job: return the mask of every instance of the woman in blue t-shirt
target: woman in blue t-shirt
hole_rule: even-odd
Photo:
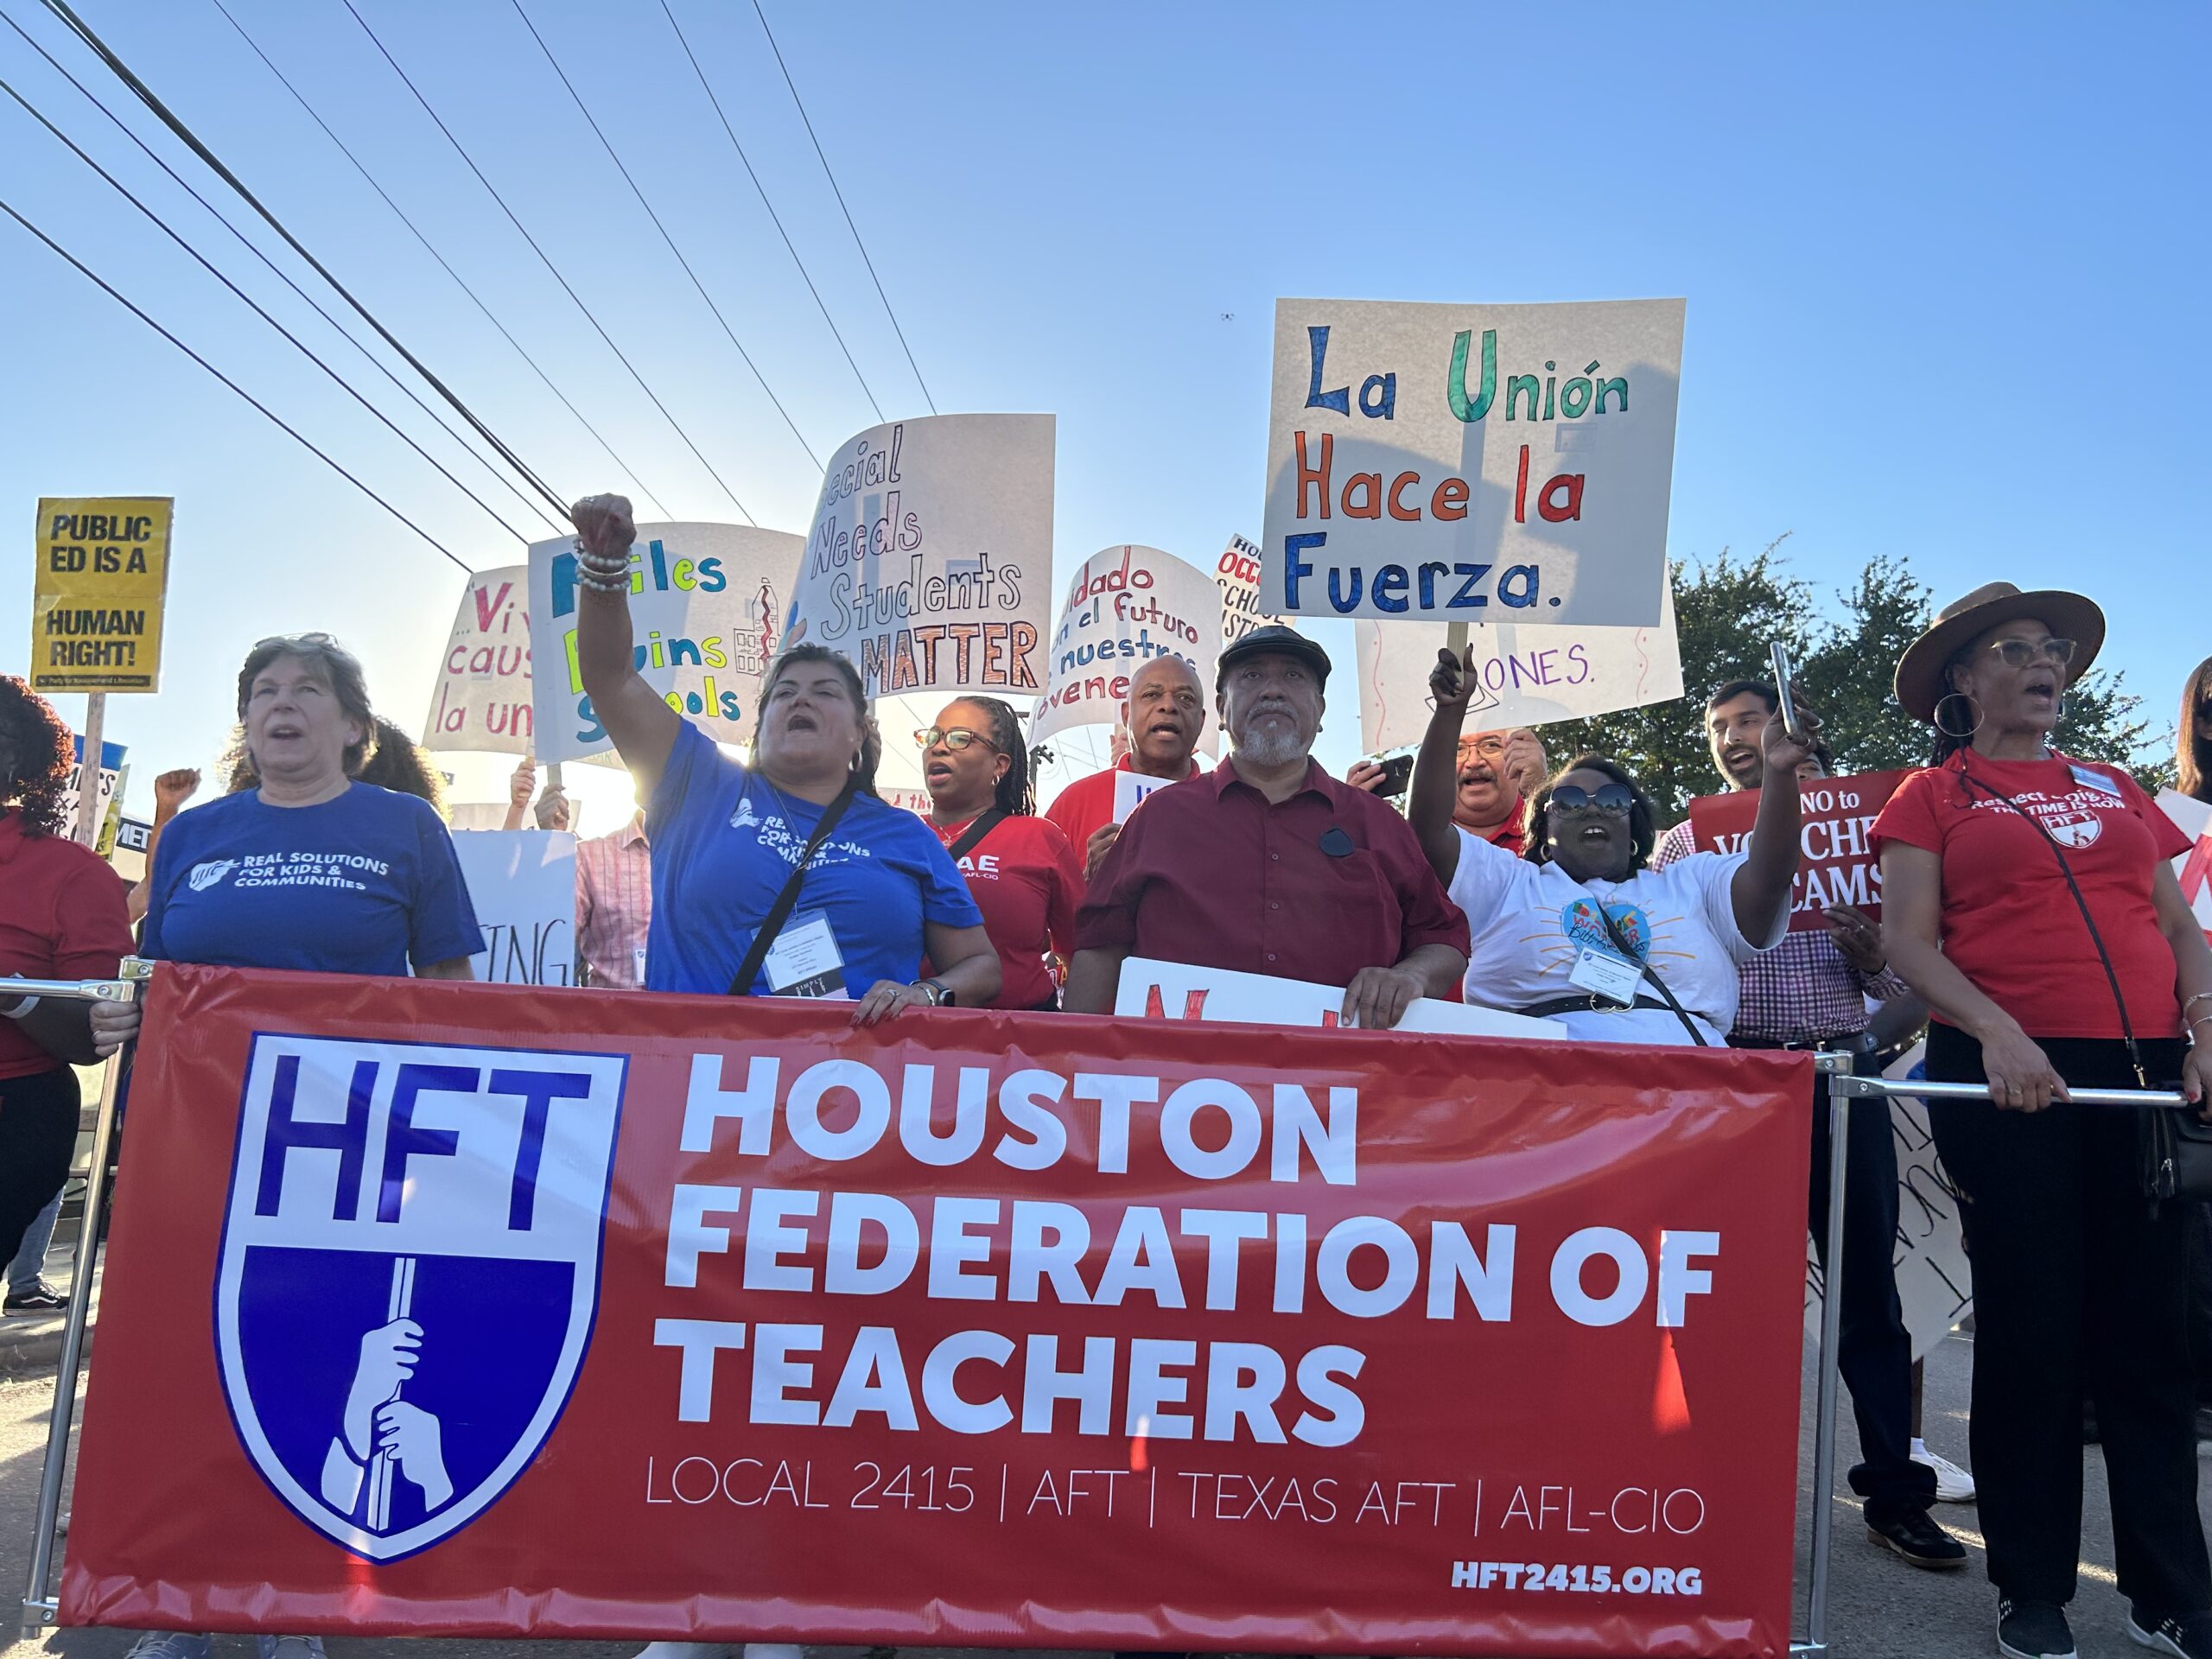
[[[880,744],[868,715],[863,684],[849,661],[817,645],[801,645],[779,656],[764,678],[751,766],[736,764],[649,686],[634,665],[628,598],[634,524],[626,499],[601,495],[578,504],[576,658],[582,686],[648,804],[653,895],[645,984],[647,990],[820,996],[855,1000],[855,1025],[873,1025],[907,1006],[988,1007],[1001,988],[1001,967],[972,897],[937,836],[920,818],[883,803],[873,787]],[[747,984],[734,985],[763,924],[827,813],[842,801],[842,815],[806,862],[796,899]],[[925,955],[936,973],[917,979]]]

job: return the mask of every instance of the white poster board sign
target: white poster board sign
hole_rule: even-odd
[[[1916,1360],[1926,1357],[1966,1317],[1972,1306],[1972,1273],[1963,1239],[1959,1193],[1936,1152],[1924,1100],[1899,1097],[1890,1102],[1898,1178],[1898,1223],[1893,1252],[1893,1272],[1904,1324]],[[1808,1235],[1805,1308],[1807,1337],[1818,1340],[1824,1279]],[[1925,1043],[1916,1045],[1885,1070],[1885,1076],[1895,1080],[1924,1079]]]
[[[1115,784],[1112,821],[1116,825],[1124,824],[1136,807],[1147,795],[1170,785],[1173,780],[1136,772],[1118,771],[1114,773]]]
[[[1048,682],[1030,734],[1033,742],[1072,727],[1116,723],[1132,678],[1147,663],[1168,655],[1187,662],[1210,695],[1222,645],[1220,589],[1201,570],[1158,549],[1130,544],[1107,548],[1086,561],[1068,587],[1050,645]],[[1212,753],[1213,727],[1210,724],[1200,743]]]
[[[1585,717],[1677,699],[1685,694],[1670,587],[1662,595],[1660,620],[1651,626],[1572,628],[1508,623],[1476,625],[1468,630],[1478,689],[1470,701],[1465,730],[1509,729]],[[1353,624],[1359,677],[1363,742],[1370,753],[1419,743],[1429,718],[1427,677],[1446,641],[1449,624],[1385,624],[1363,620]]]
[[[451,836],[486,945],[470,959],[480,982],[546,986],[575,983],[576,837],[571,833],[536,830],[461,830]]]
[[[1259,601],[1262,569],[1260,546],[1242,536],[1232,534],[1217,563],[1216,579],[1222,602],[1222,644],[1225,647],[1257,627],[1281,620],[1261,610]]]
[[[1344,995],[1343,988],[1131,957],[1122,963],[1114,1013],[1118,1016],[1183,1019],[1311,1027],[1338,1026]],[[1426,998],[1414,1001],[1395,1030],[1406,1033],[1506,1037],[1547,1041],[1566,1040],[1567,1033],[1556,1022]]]
[[[1048,415],[950,415],[879,424],[846,442],[830,458],[794,587],[785,643],[818,642],[847,657],[861,670],[869,694],[976,692],[1004,696],[1035,696],[1043,688],[1052,580],[1055,417]]]
[[[631,556],[632,648],[644,655],[639,671],[657,692],[718,742],[741,743],[750,740],[763,671],[780,647],[782,619],[801,544],[799,537],[785,532],[712,524],[671,523],[639,525]],[[529,630],[532,657],[537,756],[545,762],[573,760],[611,751],[613,744],[593,714],[577,670],[575,645],[578,594],[572,537],[533,543],[529,550]]]
[[[527,753],[532,749],[534,720],[528,614],[529,566],[518,565],[474,573],[467,584],[439,669],[422,741],[426,749]]]
[[[2196,840],[2194,848],[2174,860],[2174,868],[2184,900],[2190,903],[2200,926],[2212,940],[2212,805],[2170,788],[2161,791],[2157,804],[2175,823]]]
[[[84,741],[82,734],[73,734],[71,762],[68,779],[60,797],[60,827],[57,834],[64,840],[74,840],[77,831]],[[96,810],[104,820],[118,795],[124,766],[125,745],[105,741],[101,745],[101,765]]]
[[[1684,313],[1680,299],[1499,306],[1285,299],[1277,302],[1260,607],[1280,615],[1625,626],[1656,624],[1663,575]]]

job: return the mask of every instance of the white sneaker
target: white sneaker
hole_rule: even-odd
[[[130,1649],[126,1659],[209,1659],[212,1638],[205,1634],[179,1631],[149,1631],[141,1635]]]
[[[257,1637],[257,1659],[327,1659],[321,1637],[312,1636],[264,1635]]]
[[[1976,1498],[1976,1487],[1973,1476],[1967,1471],[1945,1458],[1929,1450],[1923,1441],[1915,1440],[1910,1455],[1911,1460],[1934,1470],[1936,1479],[1936,1497],[1940,1502],[1960,1503],[1974,1503]]]

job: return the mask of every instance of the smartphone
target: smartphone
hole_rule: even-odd
[[[1382,779],[1374,792],[1384,798],[1395,799],[1404,795],[1408,788],[1414,760],[1414,753],[1406,753],[1376,762],[1382,767]]]
[[[1778,642],[1770,645],[1770,657],[1777,696],[1778,711],[1788,734],[1794,738],[1802,735],[1795,704],[1789,658],[1786,648]]]

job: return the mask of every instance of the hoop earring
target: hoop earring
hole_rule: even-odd
[[[1931,722],[1941,734],[1959,742],[1968,742],[1979,731],[1984,722],[1984,711],[1970,694],[1952,690],[1939,699],[1931,714]],[[1963,730],[1954,729],[1957,721],[1946,721],[1946,710],[1955,700],[1971,710],[1970,721]]]

